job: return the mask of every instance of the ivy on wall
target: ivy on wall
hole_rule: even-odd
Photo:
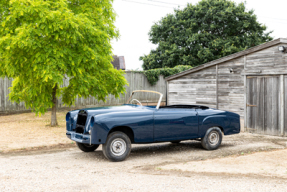
[[[173,68],[161,68],[153,69],[142,71],[132,71],[135,72],[142,73],[147,77],[148,81],[151,85],[155,85],[158,80],[159,80],[159,76],[162,75],[165,77],[167,77],[175,74],[178,73],[185,71],[192,68],[191,66],[185,65],[179,65]]]

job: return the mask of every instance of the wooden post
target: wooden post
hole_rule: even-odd
[[[280,121],[279,124],[280,128],[280,132],[281,136],[284,136],[284,91],[285,93],[284,86],[285,88],[284,83],[284,75],[280,75],[280,110],[279,108],[280,112],[280,119],[279,117]]]
[[[248,120],[247,113],[247,90],[246,86],[247,88],[247,82],[246,84],[247,78],[245,74],[244,76],[244,128],[246,132],[247,130],[247,118]]]
[[[246,62],[247,60],[246,55],[244,55],[244,70],[246,70]]]
[[[217,110],[219,106],[218,105],[218,65],[216,65],[216,108]]]
[[[169,85],[167,80],[166,82],[166,107],[168,104],[168,96],[169,98],[168,94],[169,96],[169,90],[168,92],[169,89]]]
[[[246,132],[247,130],[247,94],[246,96],[247,92],[247,90],[246,86],[247,88],[246,81],[246,75],[244,74],[244,128]],[[246,73],[245,70],[246,72],[246,55],[244,55],[244,73]]]
[[[56,114],[57,110],[57,99],[56,95],[57,89],[58,88],[57,85],[58,84],[56,84],[53,89],[52,94],[52,100],[53,104],[51,112],[51,125],[52,127],[57,126],[58,126],[57,118]]]

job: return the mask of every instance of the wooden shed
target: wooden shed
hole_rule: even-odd
[[[240,52],[221,58],[180,73],[167,77],[167,105],[178,104],[191,104],[206,105],[210,107],[234,112],[240,114],[242,121],[242,125],[246,131],[251,132],[269,135],[287,136],[287,39],[280,38]]]

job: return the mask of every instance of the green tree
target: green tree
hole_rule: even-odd
[[[237,4],[232,1],[226,0],[203,0],[195,5],[189,4],[182,10],[175,10],[173,14],[169,14],[153,25],[149,33],[150,41],[154,44],[158,45],[155,50],[151,50],[150,54],[139,57],[143,62],[143,70],[166,67],[173,67],[177,65],[185,65],[196,66],[231,54],[264,43],[273,39],[269,36],[271,32],[265,32],[266,26],[258,22],[253,10],[249,11],[246,10],[244,3]]]
[[[24,101],[26,106],[31,108],[34,112],[42,114],[46,112],[48,108],[52,108],[51,122],[51,126],[57,126],[56,111],[56,98],[61,96],[64,104],[69,105],[73,104],[77,96],[82,97],[94,96],[99,100],[104,100],[108,94],[112,94],[117,97],[125,91],[124,87],[127,83],[122,72],[114,69],[111,63],[112,57],[112,48],[110,43],[111,39],[118,37],[118,33],[114,26],[115,14],[112,7],[112,0],[0,0],[0,76],[6,76],[14,79],[9,97],[13,101],[19,102]],[[69,76],[69,83],[68,87],[61,87],[63,80]]]

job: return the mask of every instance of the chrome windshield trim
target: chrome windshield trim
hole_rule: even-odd
[[[130,101],[134,93],[139,92],[146,92],[155,93],[160,95],[160,97],[158,101],[158,103],[156,107],[156,109],[159,109],[163,96],[163,94],[159,92],[148,90],[137,90],[133,91],[126,104],[128,104]]]

